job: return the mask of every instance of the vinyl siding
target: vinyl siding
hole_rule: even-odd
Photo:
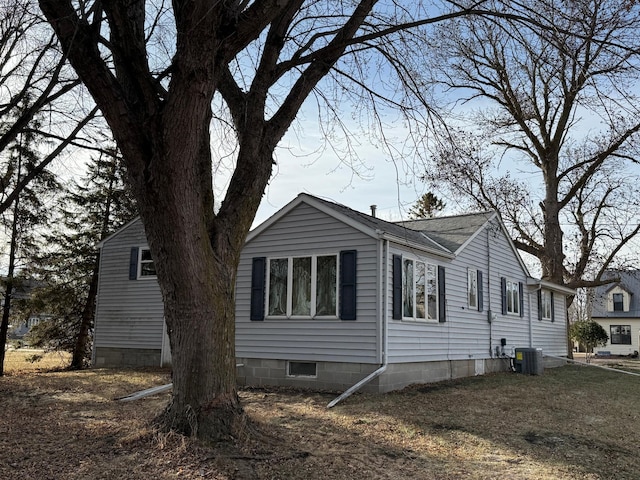
[[[631,345],[627,344],[611,344],[611,338],[609,340],[605,346],[594,347],[594,353],[598,353],[598,351],[606,351],[613,355],[630,355],[637,351],[640,351],[639,341],[640,333],[640,318],[618,317],[620,318],[593,318],[593,320],[600,324],[605,330],[608,336],[611,337],[611,334],[610,329],[611,325],[630,325],[631,329]]]
[[[425,262],[443,266],[446,274],[446,323],[403,320],[389,320],[389,363],[398,363],[479,358],[487,358],[489,353],[489,325],[487,321],[487,282],[486,255],[477,255],[472,245],[468,246],[469,250],[465,249],[463,257],[473,257],[473,261],[466,263],[466,258],[459,257],[451,261],[416,254],[397,245],[391,247],[391,254],[401,254],[405,257],[418,259]],[[483,271],[483,290],[484,310],[480,311],[468,307],[467,290],[467,271],[469,267]],[[390,265],[388,274],[392,274]],[[388,319],[392,319],[389,311]]]
[[[543,348],[543,354],[558,356],[567,356],[566,311],[566,300],[564,295],[554,292],[554,321],[552,322],[548,319],[538,320],[538,314],[537,291],[531,291],[532,322],[532,347]]]
[[[419,254],[399,245],[390,245],[390,255],[397,254],[444,266],[446,270],[446,281],[447,321],[442,323],[400,320],[391,320],[392,291],[390,287],[387,292],[387,317],[389,321],[389,363],[396,363],[445,360],[458,360],[495,357],[495,348],[500,345],[500,339],[505,338],[507,342],[505,353],[511,356],[513,347],[541,347],[544,353],[556,355],[566,355],[564,317],[564,296],[558,293],[554,296],[556,320],[552,325],[548,320],[542,325],[537,325],[537,296],[529,294],[526,284],[527,277],[502,230],[497,226],[483,229],[453,260],[440,259]],[[502,314],[501,277],[524,284],[524,316]],[[467,276],[468,267],[482,271],[483,311],[468,307]],[[390,257],[387,261],[387,280],[391,286],[392,267]],[[491,313],[492,322],[487,321]]]
[[[135,280],[129,280],[129,264],[131,247],[146,246],[147,242],[141,220],[136,220],[104,242],[101,252],[100,265],[100,277],[96,310],[95,333],[95,347],[106,347],[152,349],[161,349],[163,328],[163,305],[159,287],[155,278]]]
[[[303,203],[295,208],[245,245],[241,256],[236,286],[236,355],[241,358],[285,359],[289,360],[376,363],[378,359],[379,330],[377,319],[377,310],[379,277],[377,257],[379,244],[377,240]],[[281,257],[326,254],[337,254],[344,250],[357,250],[357,319],[353,321],[334,319],[271,319],[267,317],[264,321],[251,321],[249,317],[250,311],[251,271],[253,257]]]
[[[492,353],[499,344],[502,338],[506,339],[506,345],[505,352],[509,355],[513,355],[513,349],[517,347],[526,347],[535,346],[530,344],[530,321],[537,321],[537,317],[529,316],[535,313],[530,310],[530,298],[526,284],[527,278],[526,272],[521,267],[518,257],[512,249],[509,241],[502,231],[491,229],[482,236],[484,236],[488,246],[489,264],[489,274],[490,302],[493,319],[491,326],[492,346]],[[501,281],[502,277],[514,282],[523,282],[523,315],[508,314],[502,315],[502,302]]]

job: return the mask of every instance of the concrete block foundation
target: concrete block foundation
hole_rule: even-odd
[[[156,367],[161,365],[161,351],[157,349],[116,348],[104,347],[96,347],[94,354],[94,366],[99,368],[106,367]]]
[[[381,365],[369,364],[327,362],[316,362],[316,376],[288,375],[287,360],[267,360],[251,358],[238,358],[237,363],[241,365],[237,368],[238,383],[243,386],[288,386],[306,388],[317,390],[344,391],[378,369]],[[469,359],[467,360],[458,360],[388,364],[385,371],[362,387],[360,391],[372,393],[383,393],[401,389],[412,384],[430,383],[494,372],[510,370],[509,359]]]

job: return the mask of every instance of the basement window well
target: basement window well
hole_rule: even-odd
[[[317,366],[315,362],[305,362],[289,361],[287,364],[287,376],[296,377],[317,377]]]

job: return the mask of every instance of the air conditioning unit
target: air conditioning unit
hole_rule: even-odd
[[[515,348],[515,357],[514,361],[515,371],[518,373],[533,375],[543,375],[544,369],[542,349],[536,348]]]

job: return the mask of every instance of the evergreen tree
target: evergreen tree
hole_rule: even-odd
[[[12,310],[12,300],[16,289],[23,282],[22,261],[38,248],[39,228],[47,225],[46,202],[59,190],[59,184],[50,172],[44,169],[24,188],[15,196],[10,208],[1,213],[0,221],[9,240],[8,271],[2,282],[4,298],[0,326],[0,375],[4,374],[4,356],[10,318],[16,316]],[[19,184],[40,162],[36,142],[31,128],[19,135],[7,151],[8,155],[3,162],[7,167],[6,171],[12,173],[3,179],[8,187]]]
[[[136,216],[135,206],[125,182],[121,159],[115,150],[107,150],[88,164],[87,174],[79,183],[75,183],[62,199],[59,212],[60,221],[55,229],[46,237],[50,246],[49,251],[44,255],[34,259],[32,270],[35,275],[44,281],[45,286],[37,291],[32,299],[32,306],[52,316],[35,326],[27,337],[32,345],[55,350],[65,350],[72,353],[70,369],[82,369],[89,358],[97,289],[99,258],[98,243]]]
[[[411,219],[421,219],[432,218],[446,207],[446,204],[434,194],[431,192],[427,192],[420,197],[420,198],[409,211],[409,215]]]

